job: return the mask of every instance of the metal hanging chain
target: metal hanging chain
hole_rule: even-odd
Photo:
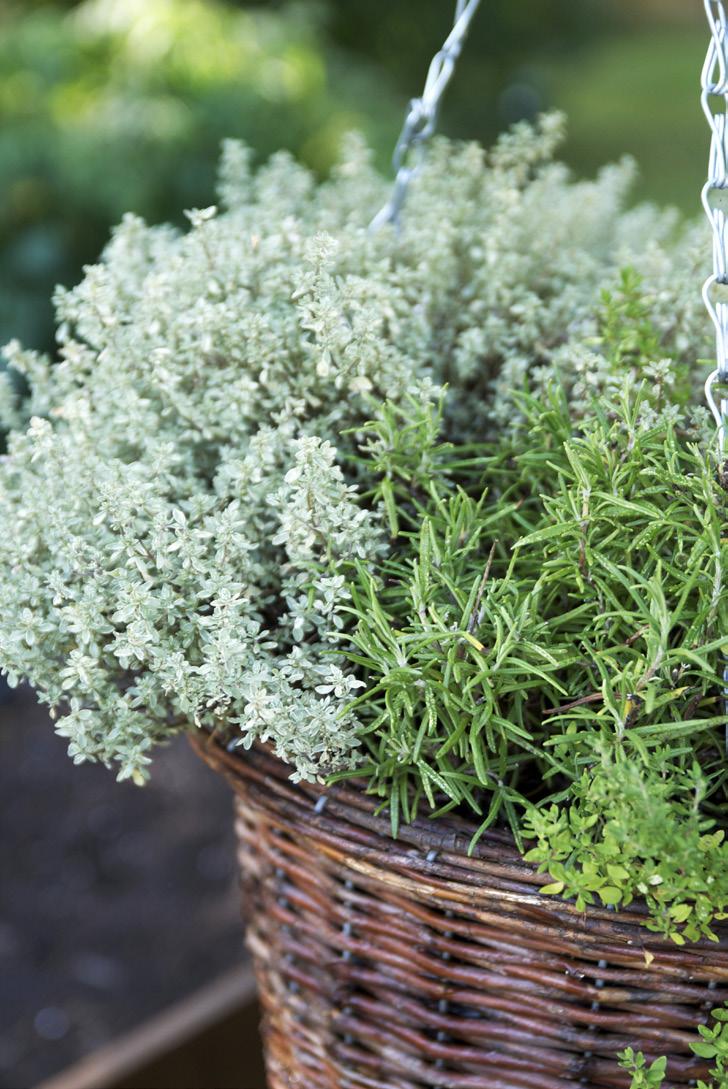
[[[421,167],[426,143],[435,131],[441,99],[453,73],[471,22],[481,0],[457,0],[453,27],[441,49],[431,61],[422,96],[410,101],[402,130],[396,144],[392,162],[395,173],[395,180],[391,197],[373,219],[370,226],[374,231],[385,224],[398,225],[400,213],[404,204],[410,182]]]
[[[711,38],[701,76],[701,104],[711,131],[708,177],[701,194],[703,206],[712,230],[713,246],[713,270],[703,286],[703,300],[715,327],[717,368],[708,376],[705,385],[705,397],[718,429],[719,473],[722,481],[726,478],[726,433],[728,429],[728,83],[728,25],[723,0],[704,0],[704,6],[711,32]],[[723,680],[723,705],[726,718],[726,749],[728,753],[728,659],[724,659]]]
[[[711,38],[702,72],[701,85],[701,105],[711,130],[708,178],[702,190],[702,203],[712,230],[713,244],[713,270],[703,286],[703,299],[715,327],[717,367],[708,377],[705,386],[706,399],[717,426],[721,462],[725,454],[728,419],[728,25],[723,0],[703,0],[711,32]]]

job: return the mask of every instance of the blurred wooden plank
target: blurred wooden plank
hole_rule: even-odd
[[[258,1017],[252,969],[246,965],[231,971],[117,1040],[93,1053],[61,1073],[39,1084],[35,1089],[119,1089],[136,1086],[152,1089],[156,1085],[168,1089],[265,1089],[257,1030]],[[183,1082],[172,1081],[174,1068],[183,1070]],[[220,1071],[224,1066],[231,1070],[222,1083]]]
[[[218,1021],[200,1035],[187,1041],[178,1048],[116,1083],[109,1089],[267,1089],[258,1029],[259,1013],[257,1004],[236,1009],[222,1021]]]

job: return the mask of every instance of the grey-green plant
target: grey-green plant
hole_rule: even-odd
[[[352,139],[330,180],[320,184],[284,154],[254,173],[241,144],[224,147],[217,207],[189,210],[189,231],[150,227],[130,215],[77,288],[57,292],[59,358],[51,360],[12,344],[5,354],[31,388],[28,402],[18,403],[8,381],[0,399],[13,432],[0,467],[0,663],[12,683],[28,678],[51,708],[73,758],[116,765],[120,777],[144,781],[154,745],[182,729],[205,728],[234,747],[269,741],[296,777],[363,776],[397,822],[420,812],[463,807],[476,815],[479,832],[501,819],[551,879],[547,890],[620,905],[639,894],[651,905],[650,925],[680,941],[707,933],[728,898],[722,830],[724,780],[717,665],[725,639],[723,493],[714,475],[704,413],[687,411],[709,337],[695,278],[705,259],[705,234],[651,208],[624,209],[631,167],[608,168],[594,182],[574,182],[552,158],[562,121],[551,116],[506,134],[491,151],[439,141],[412,188],[401,230],[367,227],[388,189],[361,140]]]

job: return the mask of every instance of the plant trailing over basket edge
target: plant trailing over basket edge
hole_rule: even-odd
[[[602,400],[581,420],[558,387],[547,402],[522,396],[523,433],[463,463],[453,445],[453,473],[433,471],[435,452],[426,458],[430,484],[420,498],[415,475],[408,478],[398,455],[400,541],[378,565],[358,564],[349,610],[356,620],[350,656],[368,685],[353,705],[365,724],[363,775],[386,797],[394,826],[421,808],[442,812],[455,806],[473,811],[483,819],[476,836],[503,817],[521,846],[524,837],[537,843],[526,853],[555,879],[545,890],[575,897],[577,904],[627,905],[638,895],[651,907],[650,926],[680,942],[711,934],[710,923],[728,902],[724,870],[728,852],[719,823],[724,810],[723,712],[715,657],[725,643],[724,546],[720,538],[725,501],[704,448],[675,417],[673,405],[655,410],[664,395],[648,362],[651,383]],[[467,492],[484,479],[491,488],[476,497]],[[419,435],[425,429],[410,422],[401,432]]]
[[[240,745],[269,740],[297,777],[366,775],[397,823],[419,810],[470,809],[482,827],[504,819],[553,881],[547,890],[614,906],[645,898],[652,927],[680,941],[711,934],[712,919],[726,907],[725,776],[717,666],[725,639],[723,492],[713,476],[703,410],[688,411],[708,333],[693,279],[704,258],[704,235],[649,207],[623,211],[631,167],[607,168],[595,182],[574,183],[552,157],[562,122],[548,116],[534,129],[519,125],[489,152],[438,142],[412,191],[402,232],[366,230],[385,188],[356,139],[329,181],[320,185],[284,155],[252,173],[245,148],[226,144],[219,183],[224,209],[192,210],[186,235],[128,217],[78,288],[57,292],[59,361],[9,346],[8,361],[30,382],[30,403],[17,405],[10,382],[3,385],[3,414],[15,428],[0,470],[1,664],[13,683],[27,677],[56,714],[73,759],[119,763],[119,777],[144,780],[153,744],[192,724]]]
[[[701,1040],[690,1044],[693,1053],[703,1059],[714,1060],[716,1065],[710,1069],[711,1081],[697,1080],[695,1089],[728,1089],[728,1011],[724,1006],[712,1009],[711,1014],[714,1024],[697,1026]],[[632,1048],[627,1048],[619,1056],[620,1066],[632,1075],[630,1089],[662,1089],[667,1072],[667,1058],[662,1056],[648,1063],[642,1051],[635,1053]]]

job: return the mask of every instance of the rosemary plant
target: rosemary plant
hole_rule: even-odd
[[[577,903],[628,904],[637,894],[650,903],[652,926],[679,941],[710,933],[710,921],[728,903],[727,848],[723,842],[726,770],[718,667],[728,628],[728,601],[723,591],[727,555],[721,536],[726,500],[697,431],[685,423],[655,384],[632,387],[625,379],[617,396],[593,401],[592,412],[581,419],[569,405],[563,387],[553,386],[548,403],[522,395],[523,428],[510,444],[466,450],[435,446],[407,473],[400,443],[388,468],[380,449],[374,458],[384,475],[374,495],[394,492],[398,532],[390,552],[376,565],[357,563],[347,611],[355,621],[348,656],[367,685],[354,702],[366,756],[359,770],[387,800],[395,833],[400,817],[409,821],[418,810],[468,809],[481,817],[479,835],[499,818],[507,820],[518,843],[535,840],[527,854],[555,879],[545,890],[575,897]],[[386,410],[381,423],[369,425],[365,447],[370,453],[391,429]],[[402,436],[436,433],[432,422],[400,425]],[[427,484],[418,478],[420,462],[429,465]]]

